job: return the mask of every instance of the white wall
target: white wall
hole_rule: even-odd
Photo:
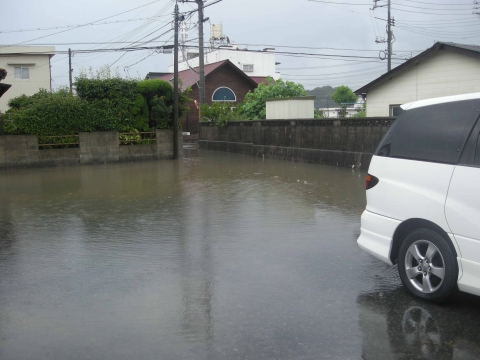
[[[339,113],[340,113],[342,109],[340,108],[319,108],[318,110],[323,112],[325,118],[338,118],[340,117]],[[361,108],[347,108],[346,116],[344,117],[352,117],[357,114],[363,109]]]
[[[277,80],[280,76],[275,71],[275,53],[264,51],[262,52],[252,51],[219,49],[214,51],[210,52],[205,55],[205,65],[218,62],[224,60],[230,60],[235,65],[243,71],[243,64],[254,64],[254,72],[245,72],[249,76],[270,76]],[[193,68],[199,66],[199,57],[194,58],[184,62],[179,63],[179,71],[187,70],[189,66]],[[169,66],[169,72],[173,72],[173,66]]]
[[[480,92],[480,59],[475,58],[445,50],[439,50],[437,53],[405,71],[370,90],[367,94],[367,111],[366,116],[389,116],[389,106],[402,104],[417,100],[476,92]]]
[[[8,74],[2,83],[11,84],[11,88],[0,98],[0,111],[5,112],[8,108],[8,100],[23,94],[29,95],[33,95],[41,89],[51,90],[50,79],[50,58],[55,50],[53,47],[2,47],[0,50],[0,68],[5,68]],[[14,67],[27,67],[29,70],[29,80],[15,79]]]
[[[266,120],[281,119],[314,119],[314,101],[315,97],[310,96],[302,99],[300,98],[296,98],[277,100],[266,100]]]

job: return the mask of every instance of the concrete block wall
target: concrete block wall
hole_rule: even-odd
[[[42,166],[72,165],[80,163],[80,148],[68,148],[66,149],[46,149],[39,151],[39,156],[38,163],[35,165]]]
[[[39,157],[38,137],[34,135],[18,135],[16,136],[0,135],[0,167],[6,167],[27,166],[38,161]]]
[[[45,166],[67,165],[131,161],[150,160],[173,159],[173,130],[156,130],[156,144],[148,145],[126,145],[120,146],[118,132],[103,132],[79,133],[79,148],[57,149],[45,149],[39,150],[37,135],[0,135],[0,168],[14,167]],[[183,135],[179,131],[179,157],[183,157]]]
[[[106,131],[104,132],[97,132],[87,133],[83,132],[79,133],[80,151],[80,164],[91,163],[118,162],[120,157],[119,133],[115,131]]]
[[[230,122],[223,128],[211,123],[202,123],[200,127],[199,148],[213,150],[235,152],[281,159],[344,166],[360,166],[364,168],[368,166],[375,150],[380,141],[395,119],[391,118],[361,118],[357,119],[315,119],[281,120]]]
[[[147,145],[145,144],[141,144],[137,145],[126,145],[120,146],[120,155],[119,157],[120,161],[136,161],[151,160],[158,159],[157,152],[157,146],[154,144]]]

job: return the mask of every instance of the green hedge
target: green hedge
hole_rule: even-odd
[[[31,96],[22,95],[9,101],[8,115],[12,121],[8,126],[6,132],[13,134],[36,134],[41,136],[64,135],[75,134],[79,132],[110,131],[128,132],[133,131],[146,131],[157,128],[171,128],[173,124],[173,88],[169,83],[161,80],[134,81],[119,78],[89,79],[83,76],[77,79],[74,83],[77,95],[73,95],[63,90],[53,93],[42,90]],[[180,115],[189,110],[184,104],[189,100],[188,95],[191,89],[189,88],[179,94]]]
[[[105,99],[88,102],[74,96],[47,93],[40,97],[34,102],[23,108],[9,110],[13,121],[14,128],[13,132],[23,134],[34,134],[48,136],[74,134],[80,132],[107,131],[117,130],[121,131],[129,128],[133,128],[133,117],[124,109],[113,106],[112,102]]]
[[[77,94],[80,99],[89,101],[102,100],[107,99],[114,102],[126,102],[131,106],[135,100],[137,92],[137,82],[133,80],[128,80],[119,78],[103,79],[90,79],[83,77],[75,78],[75,89]]]

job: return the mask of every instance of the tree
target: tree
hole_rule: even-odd
[[[353,92],[348,86],[340,86],[338,87],[337,87],[332,95],[332,99],[338,104],[339,104],[342,109],[343,116],[347,115],[346,114],[346,109],[348,104],[353,103],[357,100],[357,97]]]
[[[293,82],[287,81],[286,82],[281,79],[275,81],[273,78],[267,76],[266,83],[260,83],[256,89],[252,92],[247,93],[242,103],[238,105],[238,111],[240,115],[250,120],[259,119],[266,119],[266,100],[276,98],[284,98],[302,96],[306,96],[306,92],[302,85]]]
[[[316,109],[314,109],[314,118],[325,118],[325,116],[324,111]]]
[[[358,112],[356,113],[358,114],[353,115],[353,117],[358,118],[365,118],[366,116],[366,102],[364,102],[362,106],[362,110]]]

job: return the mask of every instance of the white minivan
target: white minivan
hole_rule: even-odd
[[[403,112],[385,135],[372,158],[366,181],[367,206],[361,217],[361,233],[357,241],[361,248],[389,264],[397,264],[402,284],[414,295],[429,301],[442,302],[456,289],[480,296],[480,93],[469,94],[422,100],[402,105]]]

